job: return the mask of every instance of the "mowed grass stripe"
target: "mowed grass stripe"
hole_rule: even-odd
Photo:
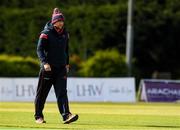
[[[88,103],[79,103],[78,105],[73,103],[69,106],[71,106],[71,110],[80,113],[84,113],[103,114],[117,114],[134,115],[138,115],[136,114],[143,115],[172,115],[176,116],[179,115],[180,117],[180,111],[179,113],[180,105],[178,104],[160,104],[154,103],[150,105],[151,104],[144,103],[143,106],[141,102],[141,104],[121,104],[113,103],[115,104],[110,103],[104,104],[106,103],[98,103],[100,104],[94,103],[95,104],[91,103],[87,104]],[[34,112],[34,107],[33,103],[23,103],[23,105],[18,105],[18,103],[3,103],[2,108],[1,106],[0,111],[19,112],[17,111],[30,112]],[[53,113],[58,111],[57,105],[54,103],[49,103],[45,106],[45,110],[44,111],[49,113]]]

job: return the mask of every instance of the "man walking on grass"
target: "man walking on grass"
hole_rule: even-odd
[[[42,31],[40,36],[39,39],[37,47],[37,54],[41,62],[41,66],[39,74],[39,79],[38,84],[35,101],[35,122],[40,124],[43,123],[47,123],[44,119],[43,112],[45,102],[52,85],[54,86],[55,93],[57,100],[58,108],[61,115],[65,124],[68,124],[77,120],[79,115],[73,114],[72,115],[69,109],[69,104],[67,94],[67,74],[69,70],[69,60],[68,47],[69,35],[66,30],[64,26],[64,17],[63,15],[58,8],[53,9],[52,19],[45,26],[43,31]]]

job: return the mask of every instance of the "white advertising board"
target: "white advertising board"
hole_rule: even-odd
[[[92,102],[135,102],[135,82],[134,78],[68,78],[68,95],[69,101]],[[34,101],[36,90],[38,79],[36,78],[0,78],[0,101]],[[56,101],[53,86],[48,96],[47,101]]]

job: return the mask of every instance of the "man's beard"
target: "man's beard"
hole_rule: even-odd
[[[61,28],[56,26],[54,26],[55,30],[59,33],[61,33],[63,30],[63,25]]]

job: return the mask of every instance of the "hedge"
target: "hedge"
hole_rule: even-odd
[[[31,77],[38,76],[39,69],[40,67],[39,68],[39,63],[37,59],[34,59],[30,57],[11,56],[5,55],[0,55],[0,77],[28,77],[26,76]]]
[[[127,68],[125,60],[125,56],[121,54],[116,50],[108,50],[104,51],[97,51],[94,56],[93,56],[83,63],[82,62],[81,67],[79,71],[79,72],[81,76],[90,77],[122,77],[127,76]]]

